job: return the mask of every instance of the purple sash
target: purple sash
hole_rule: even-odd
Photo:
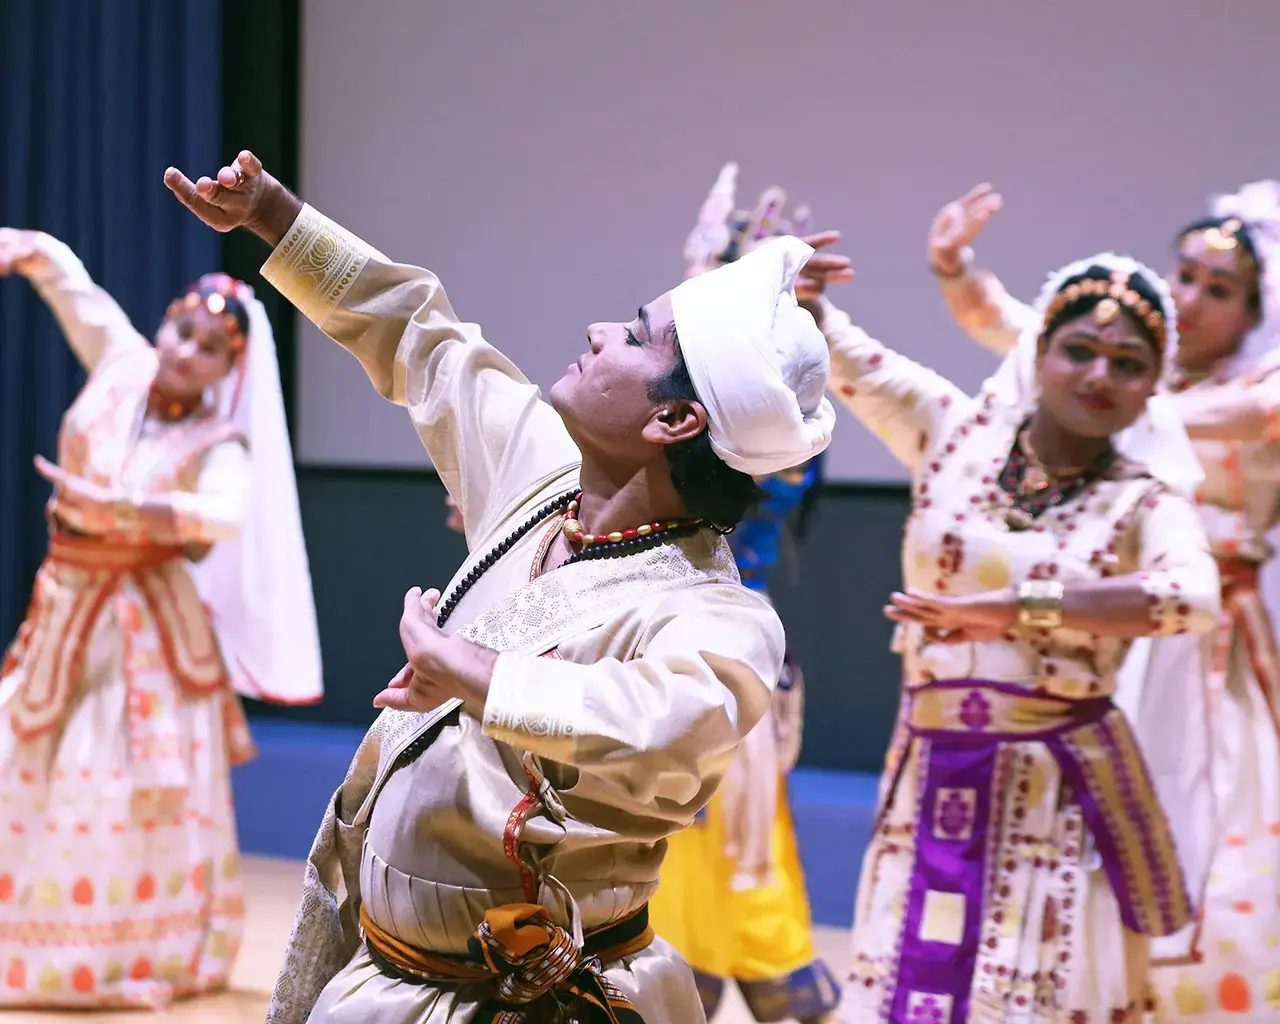
[[[1156,802],[1152,785],[1124,718],[1107,697],[1075,701],[1028,692],[1019,686],[962,679],[912,689],[908,728],[919,751],[914,866],[906,897],[897,976],[887,1018],[893,1024],[963,1024],[967,1019],[994,850],[1004,832],[997,766],[1002,745],[1030,742],[1048,746],[1074,794],[1116,894],[1125,926],[1143,935],[1172,934],[1191,920],[1192,913],[1167,824]],[[946,936],[921,934],[930,900],[945,908],[940,918],[963,921]]]

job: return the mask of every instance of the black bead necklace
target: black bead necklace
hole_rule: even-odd
[[[534,512],[532,516],[495,545],[458,583],[438,607],[437,622],[442,628],[462,599],[482,576],[505,554],[536,526],[581,499],[581,490],[574,490],[556,497]],[[616,541],[609,540],[592,544],[572,554],[563,564],[567,565],[580,561],[619,557],[644,551],[666,541],[694,535],[705,523],[702,519],[671,524],[643,535],[626,536]]]

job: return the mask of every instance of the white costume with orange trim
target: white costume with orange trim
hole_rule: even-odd
[[[257,442],[270,454],[288,453],[287,434],[268,438],[263,410],[281,409],[277,427],[284,429],[273,343],[261,307],[243,285],[239,296],[252,313],[247,350],[211,407],[170,423],[145,414],[158,356],[65,245],[41,235],[41,260],[30,276],[89,372],[89,380],[62,420],[57,461],[66,473],[112,491],[170,505],[173,525],[161,535],[125,514],[89,536],[55,527],[28,614],[0,669],[0,1006],[162,1006],[173,998],[224,987],[239,945],[244,913],[228,768],[254,753],[222,649],[256,650],[235,627],[234,570],[221,558],[221,589],[198,586],[186,557],[215,552],[244,533],[258,498],[249,496],[263,470],[273,470],[294,503],[281,502],[273,529],[293,529],[296,539],[281,550],[303,551],[291,467],[257,465]],[[265,674],[260,692],[314,700],[320,693],[319,656],[304,553],[300,572],[284,572],[264,600],[282,589],[304,606],[289,624],[299,670],[280,688]],[[50,522],[56,522],[60,501],[50,502]],[[216,632],[219,619],[234,625]]]

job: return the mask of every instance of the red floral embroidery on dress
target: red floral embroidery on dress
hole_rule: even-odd
[[[962,538],[956,534],[948,532],[943,535],[936,564],[938,569],[938,573],[934,583],[935,590],[941,593],[947,591],[949,579],[960,572],[964,564],[964,546]]]

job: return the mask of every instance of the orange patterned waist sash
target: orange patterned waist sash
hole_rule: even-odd
[[[602,964],[632,955],[648,947],[654,939],[646,905],[624,919],[587,934],[581,948],[576,947],[568,930],[555,925],[544,906],[520,903],[490,908],[468,943],[468,953],[457,957],[420,951],[381,930],[361,904],[360,925],[372,958],[382,973],[413,983],[451,985],[491,981],[494,991],[476,1020],[493,1024],[532,1024],[551,1001],[575,1001],[586,1009],[588,1024],[643,1024],[643,1019],[628,998],[604,976]]]
[[[122,580],[129,577],[138,588],[159,637],[164,659],[172,676],[189,695],[209,694],[226,684],[226,674],[213,630],[194,585],[180,561],[184,549],[176,546],[128,546],[106,543],[99,539],[53,532],[47,556],[37,576],[28,613],[0,668],[0,675],[7,675],[21,664],[24,678],[11,706],[10,727],[21,740],[34,740],[61,724],[80,683],[88,644],[104,608],[117,595]]]
[[[121,573],[152,570],[183,556],[183,549],[178,546],[153,545],[129,546],[105,543],[95,538],[56,532],[51,534],[47,558],[51,563],[94,571]]]

